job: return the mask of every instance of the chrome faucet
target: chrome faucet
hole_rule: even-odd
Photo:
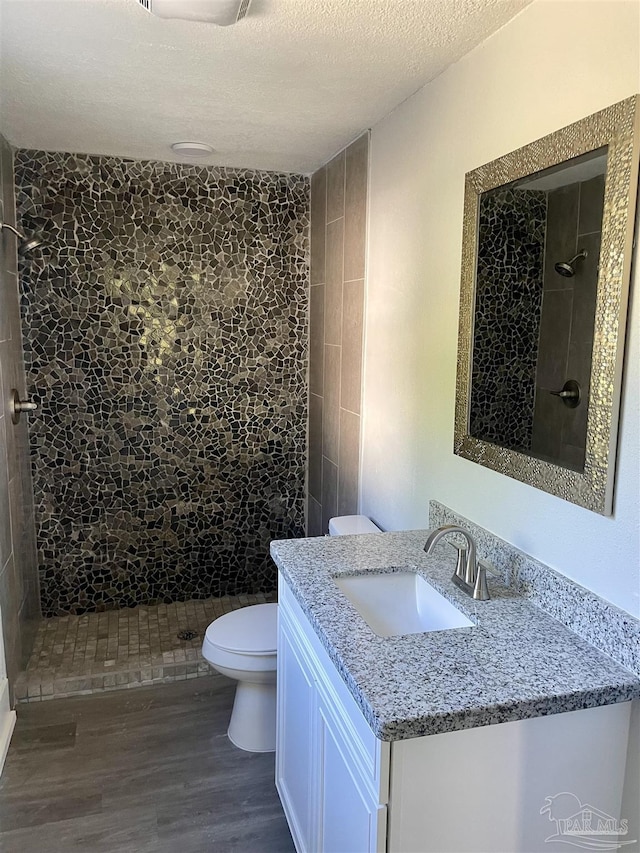
[[[452,533],[460,535],[466,539],[467,548],[459,548],[458,563],[451,580],[461,589],[476,600],[489,600],[490,596],[486,581],[486,573],[485,566],[477,561],[475,541],[469,532],[457,525],[445,525],[430,533],[423,550],[429,555],[436,544],[444,537]]]

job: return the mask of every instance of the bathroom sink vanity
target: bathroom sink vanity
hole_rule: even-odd
[[[298,853],[387,851],[394,853],[566,850],[567,844],[558,833],[566,802],[597,809],[617,820],[620,816],[631,699],[640,696],[640,681],[631,673],[497,580],[492,584],[492,601],[469,600],[451,584],[451,550],[440,545],[430,558],[422,550],[428,531],[272,542],[272,555],[279,569],[278,712],[276,783]],[[400,635],[375,629],[347,595],[350,577],[413,574],[446,599],[462,621],[447,615],[456,626]]]

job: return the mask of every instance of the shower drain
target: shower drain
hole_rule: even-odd
[[[178,632],[177,637],[181,640],[185,640],[187,641],[192,640],[198,636],[198,632],[196,631],[190,630],[182,630]]]

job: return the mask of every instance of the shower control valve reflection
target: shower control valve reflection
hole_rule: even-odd
[[[549,391],[549,393],[560,398],[565,405],[570,408],[575,408],[581,403],[581,385],[575,380],[568,380],[564,385],[562,389],[557,391]]]

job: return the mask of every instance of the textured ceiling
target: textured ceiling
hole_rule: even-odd
[[[168,147],[173,141],[194,140],[210,143],[217,153],[197,162],[310,173],[393,108],[517,14],[531,0],[253,0],[247,18],[228,28],[151,16],[134,0],[0,0],[0,118],[3,135],[15,146],[151,159],[180,160]]]

